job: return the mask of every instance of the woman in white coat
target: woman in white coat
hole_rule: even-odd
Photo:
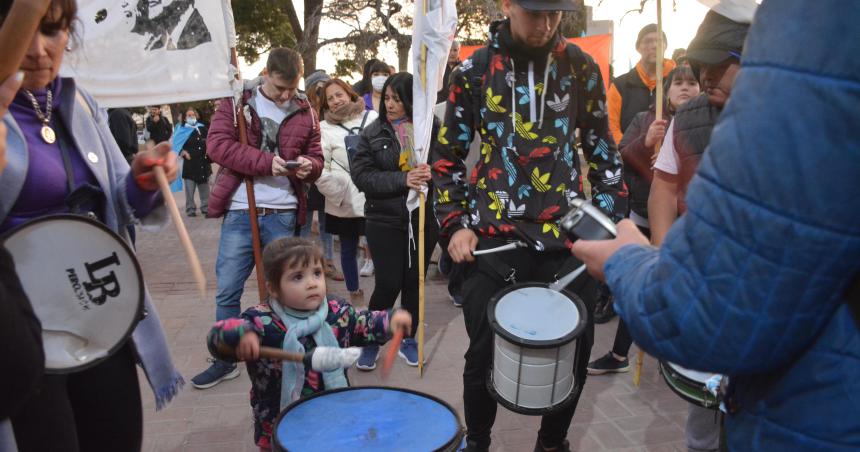
[[[357,252],[359,237],[364,235],[364,211],[365,197],[353,183],[350,174],[350,161],[358,142],[358,137],[362,129],[376,119],[378,115],[375,111],[365,109],[364,100],[356,94],[348,84],[338,79],[332,79],[323,86],[324,98],[322,104],[321,140],[324,157],[324,165],[322,174],[316,183],[318,189],[325,196],[326,232],[339,235],[341,246],[341,266],[352,302],[363,303],[363,292],[359,287]]]

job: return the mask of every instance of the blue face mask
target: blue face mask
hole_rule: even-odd
[[[197,119],[195,118],[187,118],[186,123],[189,126],[195,126],[197,122]]]

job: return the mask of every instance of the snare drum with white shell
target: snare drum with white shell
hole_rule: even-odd
[[[587,315],[585,307],[580,298],[566,290],[559,291],[551,289],[544,283],[526,283],[507,287],[493,297],[488,306],[489,322],[495,333],[493,363],[488,382],[488,389],[497,401],[510,410],[523,414],[540,415],[555,411],[566,406],[576,394],[579,384],[574,377],[574,368],[582,347],[580,339],[586,328]]]
[[[145,293],[141,269],[133,252],[125,241],[101,223],[79,215],[53,215],[39,218],[20,225],[7,232],[0,240],[12,256],[17,274],[37,317],[41,321],[46,373],[66,373],[79,371],[101,362],[123,346],[141,318]]]

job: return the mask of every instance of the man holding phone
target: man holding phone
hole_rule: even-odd
[[[216,300],[216,321],[238,317],[244,285],[254,266],[250,215],[257,215],[262,245],[285,236],[293,236],[306,217],[306,198],[303,183],[312,183],[320,176],[322,165],[319,122],[304,94],[298,92],[298,85],[303,73],[302,57],[292,49],[280,48],[271,51],[266,68],[260,78],[246,82],[243,97],[243,113],[248,125],[248,144],[240,143],[238,128],[234,124],[234,103],[232,98],[223,99],[212,118],[207,143],[209,157],[221,166],[210,195],[208,218],[223,218],[216,268],[217,287]],[[240,372],[234,363],[215,361],[210,367],[192,379],[192,384],[199,389],[209,388],[226,379],[236,378]],[[256,212],[249,211],[247,191],[241,182],[247,177],[253,177]]]

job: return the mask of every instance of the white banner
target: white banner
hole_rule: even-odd
[[[101,107],[126,107],[185,102],[231,96],[229,73],[229,47],[222,1],[205,0],[79,0],[78,25],[79,42],[72,45],[73,51],[65,58],[61,74],[72,77],[98,100]]]
[[[415,0],[415,16],[413,28],[412,48],[414,76],[413,81],[413,102],[414,150],[416,163],[426,163],[429,155],[435,104],[437,92],[445,81],[442,80],[450,48],[455,36],[457,21],[457,12],[454,0]],[[416,191],[410,191],[406,206],[411,212],[419,205]]]

